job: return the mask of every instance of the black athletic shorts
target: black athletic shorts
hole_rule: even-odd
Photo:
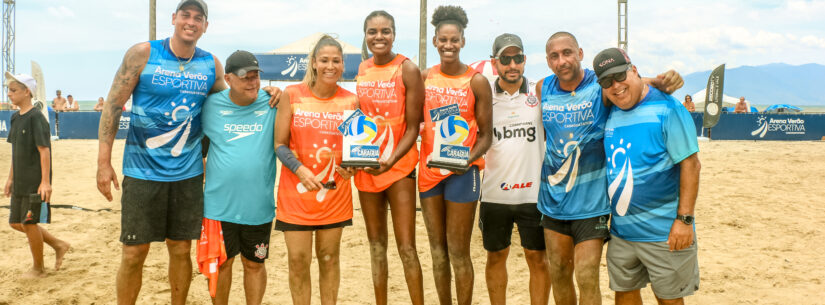
[[[121,217],[121,242],[128,245],[134,245],[165,241],[166,239],[177,240],[199,240],[203,216],[203,174],[192,178],[171,182],[162,182],[138,179],[126,176],[123,180],[122,206]]]
[[[40,223],[47,224],[51,222],[50,204],[42,201],[39,194],[34,193],[29,195],[19,196],[12,194],[10,204],[9,224],[36,224]]]
[[[541,214],[537,208],[536,203],[516,204],[503,204],[486,202],[482,202],[480,206],[479,217],[479,228],[482,233],[483,245],[486,251],[494,252],[502,250],[510,246],[514,223],[518,225],[518,230],[521,240],[521,246],[526,249],[531,250],[545,250],[544,232],[541,223]]]
[[[341,222],[323,225],[303,225],[287,223],[280,220],[276,220],[275,226],[275,230],[282,231],[313,231],[343,227],[350,226],[353,224],[352,219],[350,219]]]
[[[573,220],[559,220],[543,215],[541,222],[543,227],[547,229],[552,230],[561,234],[567,235],[573,238],[574,244],[591,239],[609,239],[609,234],[608,221],[611,215],[607,214],[590,218]]]
[[[269,254],[268,248],[270,243],[270,238],[272,227],[272,222],[259,225],[247,225],[221,221],[221,226],[227,258],[231,258],[240,253],[245,259],[262,264]]]

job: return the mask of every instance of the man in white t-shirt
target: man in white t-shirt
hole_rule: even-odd
[[[493,125],[494,137],[491,146],[486,155],[486,165],[483,178],[479,225],[482,235],[484,248],[488,251],[485,275],[491,304],[505,304],[507,285],[506,264],[514,223],[518,225],[521,242],[530,272],[530,292],[531,304],[547,304],[550,290],[549,268],[546,262],[543,229],[540,223],[541,214],[537,208],[540,173],[544,152],[544,139],[540,103],[534,91],[535,83],[529,81],[523,76],[525,61],[521,39],[513,34],[501,34],[494,42],[491,62],[500,76],[491,83],[493,90]]]

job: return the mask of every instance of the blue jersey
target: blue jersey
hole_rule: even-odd
[[[629,110],[622,110],[614,105],[606,125],[604,148],[607,153],[609,192],[612,207],[611,233],[625,240],[640,242],[657,242],[666,241],[677,214],[679,195],[680,172],[678,163],[697,152],[698,148],[694,123],[689,113],[675,98],[651,87],[648,94],[639,103]]]
[[[203,110],[203,133],[210,139],[205,174],[204,201],[204,217],[211,219],[247,225],[258,225],[271,222],[275,215],[274,189],[276,174],[276,158],[274,148],[274,124],[277,110],[269,107],[270,96],[263,91],[259,91],[257,100],[246,106],[240,106],[229,100],[228,89],[209,96]]]
[[[545,215],[556,219],[567,220],[584,219],[609,214],[610,210],[607,194],[607,186],[603,145],[604,127],[608,112],[602,101],[602,91],[596,80],[595,72],[586,68],[584,78],[577,88],[572,92],[562,90],[555,75],[551,75],[543,81],[541,94],[542,118],[546,136],[546,151],[541,171],[542,175],[538,201],[539,210]]]
[[[197,47],[191,60],[180,60],[170,51],[168,38],[164,40],[150,41],[151,53],[134,90],[130,121],[124,153],[123,166],[124,175],[139,179],[157,181],[177,181],[194,177],[203,173],[200,142],[202,137],[200,113],[204,102],[215,81],[215,64],[213,56]],[[179,68],[181,64],[185,65],[183,71]]]

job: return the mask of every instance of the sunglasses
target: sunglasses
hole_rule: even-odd
[[[617,73],[615,73],[598,80],[599,85],[603,88],[606,89],[612,86],[613,85],[613,81],[620,82],[625,81],[627,78],[627,70],[625,70],[625,71]]]
[[[520,64],[524,62],[525,58],[525,54],[516,54],[518,55],[510,56],[499,56],[498,59],[502,65],[508,65],[512,62],[510,61],[515,61],[516,64]]]

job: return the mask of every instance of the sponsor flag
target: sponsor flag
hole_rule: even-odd
[[[718,122],[722,107],[724,80],[724,76],[725,64],[722,64],[714,69],[710,75],[707,85],[703,121],[703,128],[713,128]]]

